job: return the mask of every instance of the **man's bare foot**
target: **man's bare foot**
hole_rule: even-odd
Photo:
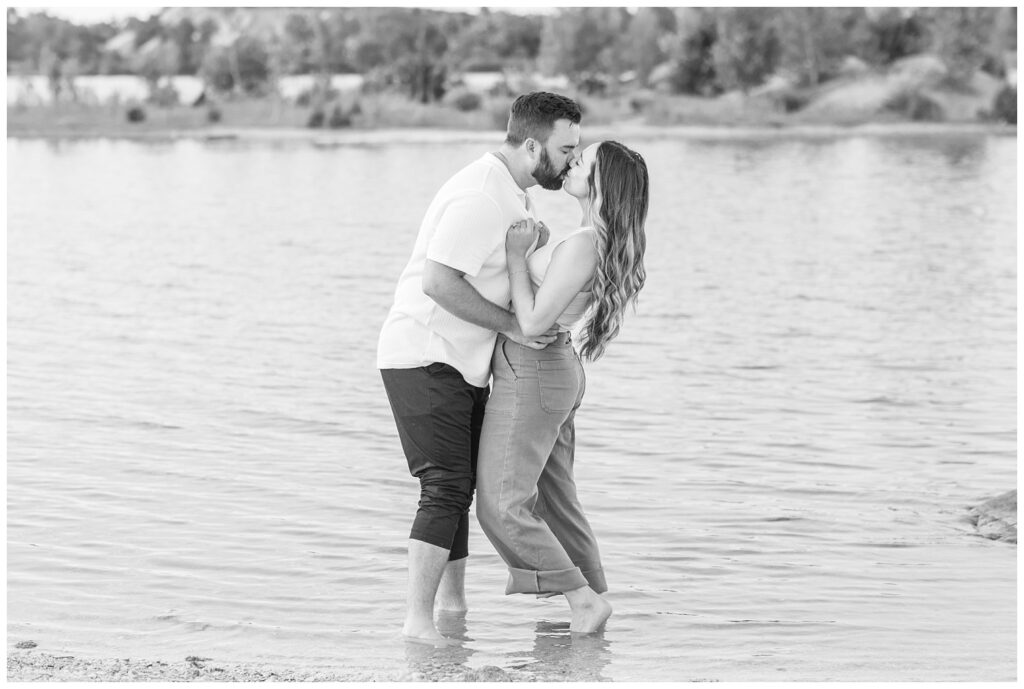
[[[403,627],[402,634],[407,640],[436,645],[444,645],[448,640],[439,633],[434,625],[433,620],[427,620],[407,619]]]
[[[449,612],[439,611],[435,619],[436,628],[440,634],[453,643],[465,642],[470,640],[468,636],[467,615],[463,612],[457,612],[453,613]]]
[[[466,602],[464,581],[465,577],[465,569],[468,557],[453,561],[449,561],[446,565],[435,596],[433,609],[438,612],[455,613],[466,613],[468,607]]]
[[[566,593],[572,612],[572,620],[570,624],[570,632],[577,633],[591,633],[598,630],[612,614],[612,606],[603,598],[595,592],[588,585]]]

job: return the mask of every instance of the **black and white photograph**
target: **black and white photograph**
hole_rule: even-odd
[[[737,6],[46,6],[6,7],[6,677],[8,682],[572,682],[1017,682],[1017,6]]]

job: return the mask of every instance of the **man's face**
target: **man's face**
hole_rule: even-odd
[[[580,139],[580,126],[565,119],[555,121],[552,132],[546,143],[542,145],[539,160],[533,172],[533,177],[541,187],[550,190],[557,190],[561,188],[566,174],[572,161],[576,154]]]

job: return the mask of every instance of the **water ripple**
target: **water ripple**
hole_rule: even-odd
[[[565,600],[502,595],[507,573],[470,513],[469,616],[450,630],[461,645],[440,655],[401,642],[407,540],[417,497],[374,362],[377,334],[423,212],[440,181],[480,153],[478,143],[345,146],[344,157],[300,143],[272,146],[179,142],[160,147],[100,139],[59,146],[9,139],[8,246],[8,637],[35,640],[46,650],[113,657],[213,657],[327,668],[343,663],[381,673],[495,665],[580,680],[1003,680],[1015,674],[1015,550],[975,537],[961,509],[1016,482],[1016,138],[830,137],[810,139],[755,137],[636,141],[652,170],[647,287],[605,357],[587,367],[588,392],[577,419],[576,479],[601,547],[615,613],[603,636],[587,640],[569,635]],[[579,207],[561,193],[538,192],[538,210],[549,225],[572,227]],[[403,185],[379,184],[399,174]]]

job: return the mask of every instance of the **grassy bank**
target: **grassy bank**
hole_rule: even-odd
[[[503,131],[512,97],[485,97],[472,109],[459,109],[454,102],[424,105],[395,94],[351,95],[324,108],[316,127],[311,127],[317,109],[273,98],[251,98],[219,101],[214,105],[162,107],[148,104],[140,106],[143,117],[138,121],[129,121],[130,105],[86,105],[70,103],[33,106],[8,106],[8,137],[90,137],[147,138],[169,134],[215,136],[220,131],[232,136],[248,130],[292,135],[408,128],[471,131]],[[786,103],[775,96],[733,93],[714,98],[669,95],[650,92],[635,92],[607,98],[579,97],[587,128],[630,127],[691,127],[780,129],[814,127],[846,127],[864,125],[981,125],[1015,131],[1015,125],[1003,125],[974,116],[920,118],[915,108],[906,106],[889,84],[860,81],[844,90],[833,87],[797,111],[787,111]],[[930,97],[942,101],[941,93]]]
[[[322,121],[313,127],[316,108],[272,98],[244,98],[220,101],[214,105],[189,106],[179,105],[161,107],[149,104],[138,106],[145,115],[138,121],[129,120],[129,105],[88,105],[72,103],[49,105],[8,107],[8,136],[146,136],[168,131],[183,132],[214,129],[354,130],[369,130],[399,128],[418,128],[490,131],[504,130],[512,98],[491,97],[482,99],[478,108],[463,111],[451,104],[420,104],[393,93],[343,97],[322,110]],[[586,104],[588,122],[596,124],[609,123],[625,117],[635,117],[621,103],[602,99]]]

